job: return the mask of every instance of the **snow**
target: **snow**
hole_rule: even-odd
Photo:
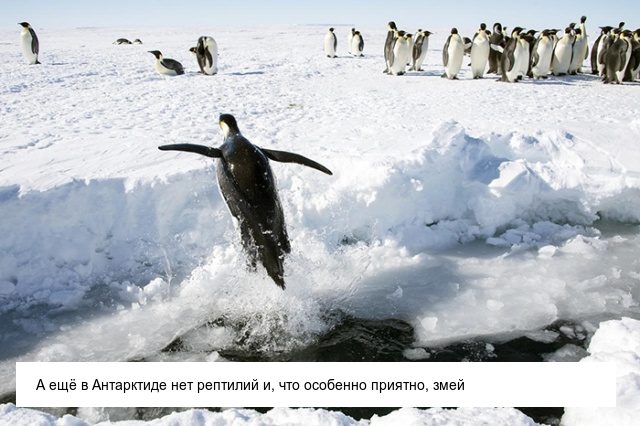
[[[518,336],[536,332],[557,320],[640,318],[640,227],[640,85],[605,86],[589,75],[509,84],[496,83],[493,78],[473,81],[465,61],[459,82],[441,79],[440,56],[446,30],[432,36],[423,72],[394,77],[382,74],[384,28],[364,29],[365,58],[349,58],[341,42],[349,28],[336,26],[339,58],[331,60],[322,55],[323,26],[131,30],[111,28],[50,30],[33,23],[41,41],[41,66],[25,66],[18,45],[18,31],[1,30],[0,53],[6,59],[0,73],[0,370],[0,395],[14,390],[15,361],[174,359],[222,361],[217,352],[242,344],[259,352],[288,351],[305,347],[335,325],[335,311],[369,319],[401,318],[415,327],[414,347],[404,354],[409,359],[424,358],[428,347],[478,336]],[[167,143],[221,144],[216,119],[223,112],[234,114],[244,135],[257,145],[300,153],[324,164],[335,173],[332,177],[295,165],[273,163],[294,252],[285,263],[287,290],[282,293],[262,272],[247,273],[238,237],[215,183],[215,165],[203,156],[157,151],[156,146]],[[220,49],[219,75],[201,76],[189,49],[202,34],[214,35]],[[173,78],[158,76],[153,69],[152,48],[183,63],[187,74]],[[189,349],[175,358],[159,351],[179,336]],[[115,46],[112,41],[127,34],[146,44]],[[576,359],[580,352],[569,346],[557,358]],[[221,317],[225,324],[200,328]],[[554,336],[536,334],[542,342]]]
[[[19,409],[11,404],[0,405],[0,424],[6,423],[15,426],[31,425],[46,426],[87,426],[91,424],[98,426],[116,425],[121,426],[180,426],[229,425],[240,426],[244,425],[259,426],[282,425],[356,426],[391,426],[400,425],[451,426],[477,426],[484,425],[507,426],[536,426],[535,422],[520,411],[510,408],[479,409],[475,408],[462,408],[455,410],[436,408],[425,410],[409,408],[400,409],[382,417],[374,416],[370,421],[364,420],[357,421],[341,413],[319,409],[297,409],[275,408],[262,415],[254,410],[238,409],[228,409],[218,413],[197,409],[174,413],[152,421],[114,420],[104,420],[109,414],[100,410],[83,410],[89,418],[87,423],[79,418],[68,415],[58,419],[53,416],[30,409]]]
[[[581,362],[615,362],[617,374],[617,399],[615,408],[566,408],[561,424],[568,426],[584,426],[610,424],[624,426],[630,426],[637,425],[640,414],[640,321],[629,318],[623,318],[618,321],[609,321],[601,323],[599,328],[593,336],[588,349],[590,355],[584,358]]]

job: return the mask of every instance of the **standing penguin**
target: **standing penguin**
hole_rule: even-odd
[[[386,37],[384,49],[385,67],[384,73],[389,73],[389,67],[390,69],[389,61],[392,60],[394,43],[395,43],[395,39],[397,31],[397,27],[394,21],[389,21],[388,26],[387,37]]]
[[[351,54],[351,47],[352,39],[354,35],[356,30],[355,28],[351,28],[350,34],[349,32],[348,34],[348,38],[347,45],[348,53]]]
[[[23,52],[28,64],[41,64],[38,60],[39,48],[39,41],[37,36],[35,32],[28,22],[22,22],[18,24],[22,26],[21,35],[21,44]]]
[[[631,46],[631,56],[628,64],[626,69],[623,81],[628,82],[636,81],[635,80],[640,72],[640,28],[633,32],[633,36],[630,40]]]
[[[500,66],[502,74],[500,81],[507,82],[517,82],[527,71],[529,60],[529,48],[530,36],[522,33],[523,28],[515,27],[512,31],[511,37],[507,41],[502,53]]]
[[[575,37],[571,28],[567,27],[564,35],[558,42],[555,48],[552,61],[552,71],[555,76],[565,76],[568,72],[572,57],[573,44]]]
[[[534,79],[547,78],[550,70],[553,52],[553,40],[551,39],[549,30],[544,30],[535,43],[532,49],[531,66],[531,75]]]
[[[568,74],[575,75],[582,72],[583,61],[587,59],[589,50],[585,23],[587,18],[585,16],[581,16],[580,28],[575,29],[575,39],[572,50],[572,58]]]
[[[166,75],[173,76],[180,75],[184,74],[184,70],[182,64],[174,59],[164,58],[160,51],[155,50],[148,52],[153,54],[156,58],[155,68],[158,73],[162,75]]]
[[[461,67],[464,55],[465,46],[461,37],[456,28],[452,28],[451,32],[443,48],[443,63],[445,67],[445,72],[441,77],[451,79],[457,79],[457,75]]]
[[[213,38],[208,36],[201,36],[198,40],[196,47],[189,50],[195,54],[199,66],[202,73],[206,75],[213,75],[217,74],[217,61],[218,53],[217,44]]]
[[[600,52],[601,54],[601,49],[600,45],[603,43],[603,39],[608,35],[612,28],[613,27],[607,26],[605,27],[600,27],[601,31],[592,48],[590,57],[591,67],[591,73],[595,75],[599,74],[598,59]]]
[[[365,56],[363,54],[364,44],[364,40],[360,32],[356,31],[352,39],[351,50],[352,55],[361,57]]]
[[[329,30],[325,36],[324,41],[324,51],[327,57],[332,58],[336,58],[337,42],[337,38],[334,32],[334,27],[328,29]]]
[[[504,47],[505,42],[504,38],[502,25],[499,23],[495,23],[493,27],[493,32],[489,39],[491,45],[499,46]],[[495,49],[491,49],[489,53],[489,70],[486,72],[493,74],[500,74],[500,70],[499,68],[501,53]]]
[[[429,37],[432,33],[428,31],[423,31],[419,29],[414,41],[412,52],[412,65],[411,69],[415,71],[422,71],[422,65],[426,56],[428,49],[429,41]]]
[[[632,33],[627,30],[621,32],[617,38],[606,51],[605,56],[605,74],[604,83],[621,84],[624,78],[625,71],[631,58],[632,52],[631,37]]]
[[[311,167],[330,175],[331,171],[325,167],[307,158],[297,154],[260,148],[252,144],[241,134],[234,116],[224,113],[218,120],[224,136],[224,143],[218,148],[190,144],[160,145],[159,150],[187,151],[218,159],[216,169],[219,189],[233,217],[237,220],[240,231],[243,248],[247,255],[250,268],[255,269],[258,262],[262,263],[268,274],[279,287],[285,289],[284,270],[284,258],[291,250],[282,209],[269,160],[290,163],[296,163]]]
[[[412,37],[412,34],[407,34],[403,31],[397,31],[398,35],[395,41],[393,52],[393,55],[389,63],[390,67],[388,72],[393,75],[401,75],[405,74],[406,64],[411,58],[411,48],[410,41]]]
[[[478,31],[474,36],[471,49],[471,65],[472,75],[474,79],[483,78],[491,50],[490,45],[489,37],[486,32],[486,25],[483,23]]]

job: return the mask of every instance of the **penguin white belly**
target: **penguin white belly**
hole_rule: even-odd
[[[447,78],[452,79],[456,77],[461,68],[464,54],[464,46],[461,39],[452,38],[449,45],[448,50],[448,63],[445,69],[445,71]]]
[[[538,78],[545,77],[549,74],[551,65],[553,50],[553,42],[549,40],[550,41],[542,41],[538,44],[537,49],[538,60],[536,64],[532,69],[532,71],[534,78]]]
[[[568,73],[572,55],[572,47],[569,43],[561,41],[557,45],[553,57],[553,61],[552,66],[554,75],[559,75],[566,74]]]
[[[24,29],[21,33],[21,45],[24,55],[26,59],[29,64],[35,64],[37,61],[37,55],[32,52],[32,37],[29,31],[24,31]]]
[[[349,33],[348,36],[347,41],[347,45],[348,53],[351,53],[351,47],[353,38],[353,34]]]
[[[204,73],[208,75],[212,75],[217,74],[218,71],[217,66],[218,52],[217,48],[217,44],[213,38],[207,37],[205,40],[205,48],[209,51],[211,58],[211,63],[205,60],[205,66],[203,67]]]
[[[600,42],[598,46],[597,55],[597,59],[601,58],[603,55],[605,37],[602,37]],[[605,64],[600,62],[598,59],[597,64],[597,67],[598,75],[603,76],[604,76],[605,70]]]
[[[352,38],[351,47],[351,51],[352,55],[359,56],[363,53],[360,49],[360,37],[355,36]]]
[[[576,41],[573,46],[571,63],[569,68],[569,72],[572,73],[579,72],[582,66],[585,57],[585,53],[584,51],[586,43],[586,39],[582,38]]]
[[[486,37],[481,39],[477,36],[473,43],[471,51],[471,64],[472,74],[473,78],[482,78],[484,75],[490,51],[490,46],[489,41]]]
[[[416,59],[415,68],[417,70],[421,69],[425,58],[426,58],[426,54],[428,49],[429,40],[427,39],[423,41],[422,48],[420,56]]]
[[[629,63],[631,56],[632,52],[632,48],[631,44],[627,41],[627,48],[624,62],[624,66],[622,67],[622,71],[616,71],[616,74],[619,82],[622,82],[624,77],[625,71]]]
[[[410,59],[410,49],[408,41],[401,39],[399,39],[396,43],[393,50],[394,54],[394,60],[393,64],[390,69],[391,74],[396,75],[400,75],[405,73],[407,63]]]
[[[157,60],[155,64],[155,68],[158,73],[164,75],[172,76],[176,76],[177,74],[176,70],[169,69],[163,66],[160,61]]]
[[[326,55],[330,57],[334,57],[336,53],[334,46],[334,36],[330,33],[325,36],[324,43],[324,50]]]

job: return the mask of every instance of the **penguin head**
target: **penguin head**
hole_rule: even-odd
[[[405,33],[405,39],[410,40],[412,39],[413,35],[411,33],[407,33],[406,35]]]
[[[607,34],[614,28],[610,26],[606,26],[604,27],[600,27],[602,34]]]
[[[148,53],[152,53],[156,58],[156,59],[161,60],[163,56],[161,52],[157,50],[153,50],[155,51],[148,51]]]
[[[565,34],[571,34],[572,30],[572,28],[568,27],[566,28],[565,29]]]
[[[453,35],[458,34],[458,32],[457,28],[452,28],[450,33]]]
[[[493,28],[494,32],[497,33],[502,33],[502,25],[499,23],[494,23]]]
[[[574,31],[576,35],[580,35],[582,34],[582,30],[579,28],[575,29]]]
[[[512,37],[515,37],[519,35],[523,30],[523,28],[519,27],[515,27],[512,31]],[[506,27],[505,28],[506,30]]]
[[[481,31],[485,31],[486,29],[486,25],[485,23],[481,23],[480,25],[480,29]]]
[[[423,30],[423,34],[426,36],[424,37],[428,37],[433,34],[433,33],[427,30],[426,30],[424,32]]]
[[[397,30],[397,27],[394,21],[390,21],[388,24],[389,29],[392,30]]]
[[[529,30],[528,30],[526,34],[531,36],[533,37],[538,31],[533,29]]]
[[[621,29],[625,26],[625,22],[620,22],[618,28]]]
[[[355,33],[356,29],[354,28],[352,28],[351,31],[352,35]]]
[[[30,27],[30,24],[26,22],[22,22],[17,25],[19,25],[23,26],[22,27],[26,29]]]
[[[627,38],[631,38],[633,34],[633,32],[629,30],[624,30],[621,35],[622,37]]]
[[[587,18],[586,16],[582,16],[580,20],[581,23],[584,24],[586,22]]]
[[[219,118],[219,124],[223,132],[225,139],[229,134],[233,135],[234,134],[240,133],[237,123],[234,117],[230,114],[221,114]]]
[[[136,44],[142,44],[142,41],[139,39],[135,39],[133,43]]]
[[[191,47],[189,50],[191,53],[196,54],[197,54],[197,47]]]
[[[542,31],[541,36],[542,37],[549,37],[550,35],[550,30],[545,29],[545,30]]]
[[[334,28],[332,27],[328,29],[330,30],[328,31],[333,32],[334,30]]]
[[[576,25],[576,23],[570,23],[569,26],[569,28],[574,29]]]

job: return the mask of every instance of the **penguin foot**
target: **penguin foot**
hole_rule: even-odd
[[[447,78],[446,72],[445,74],[444,72],[441,76],[441,78]]]

